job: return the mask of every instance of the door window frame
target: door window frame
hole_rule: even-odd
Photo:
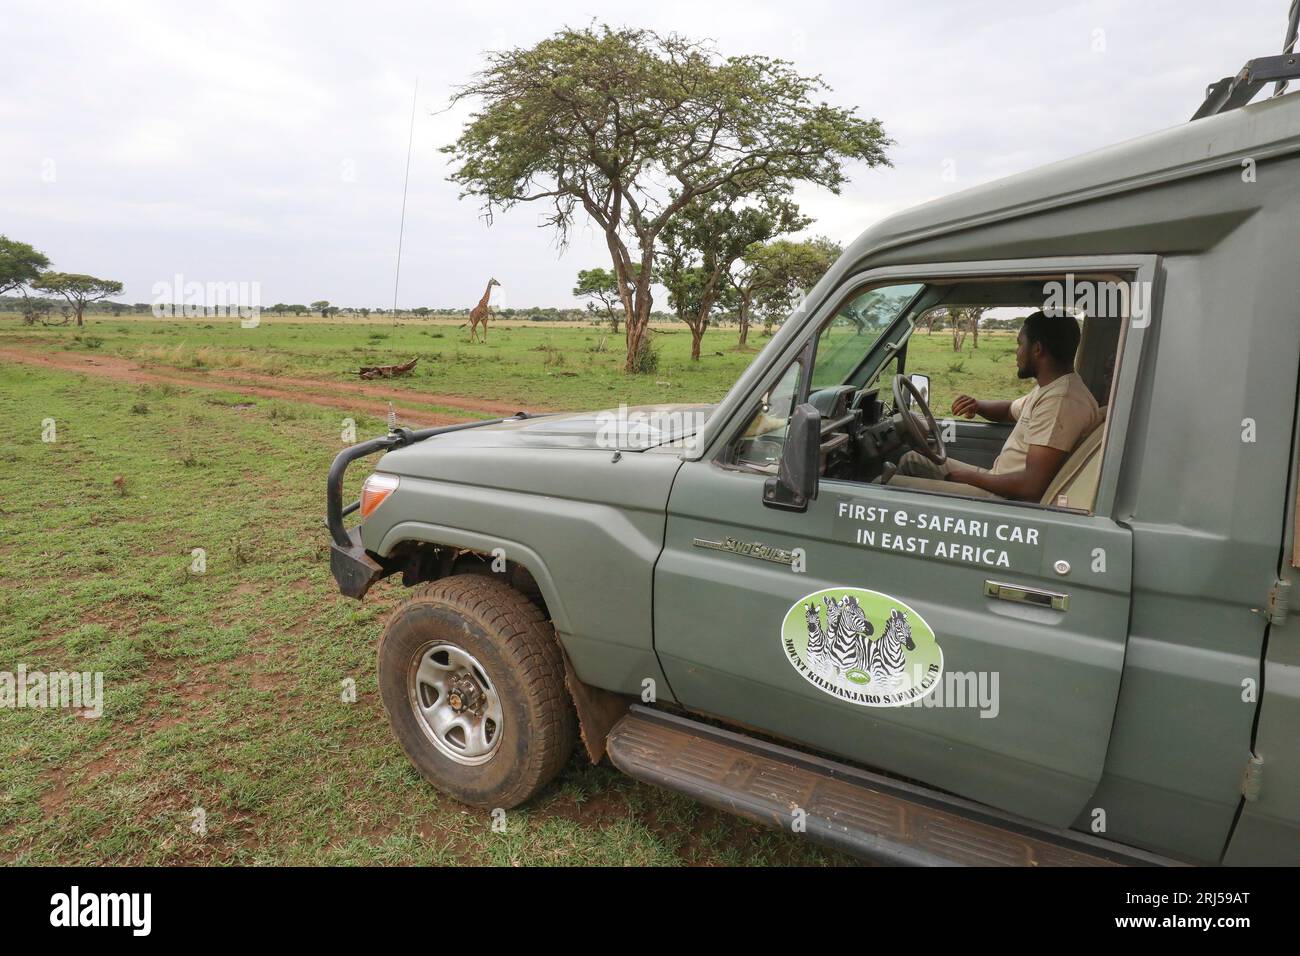
[[[821,329],[852,296],[860,295],[871,287],[916,282],[923,284],[919,297],[934,279],[1026,277],[1072,274],[1118,274],[1145,285],[1147,313],[1142,324],[1135,324],[1131,315],[1123,320],[1102,442],[1102,468],[1091,511],[1094,515],[1111,515],[1115,503],[1124,448],[1131,422],[1147,335],[1159,321],[1161,258],[1152,254],[1048,257],[892,266],[852,271],[810,310],[797,333],[768,360],[767,366],[744,395],[728,395],[716,412],[722,419],[688,460],[707,460],[721,467],[730,445],[739,438],[757,399],[769,391],[808,348],[808,365],[815,364],[816,339]],[[900,351],[894,344],[898,325],[908,323],[916,301],[915,296],[872,346],[854,374],[870,365],[869,378]],[[1032,502],[999,501],[995,503],[1070,512],[1078,509],[1055,509]],[[810,374],[803,375],[800,391],[810,388]],[[927,494],[915,489],[906,489],[913,494]],[[750,472],[759,481],[765,476]]]

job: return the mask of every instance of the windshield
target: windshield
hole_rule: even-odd
[[[811,392],[844,384],[869,352],[922,288],[920,282],[875,288],[850,295],[820,332],[811,380]],[[772,388],[759,401],[733,451],[733,463],[774,474],[784,442],[789,420],[803,390],[801,386],[802,367],[795,358]]]
[[[819,336],[811,385],[812,390],[845,383],[871,349],[922,287],[918,282],[872,288],[850,297],[823,328]]]

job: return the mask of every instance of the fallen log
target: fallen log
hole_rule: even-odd
[[[413,369],[418,361],[418,357],[407,362],[398,364],[381,366],[364,366],[360,368],[359,373],[360,378],[369,380],[379,378],[395,377],[409,374]]]

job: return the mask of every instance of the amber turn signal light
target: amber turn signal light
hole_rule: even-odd
[[[360,503],[360,514],[363,519],[369,516],[398,486],[398,477],[379,473],[373,473],[365,479],[362,487]]]

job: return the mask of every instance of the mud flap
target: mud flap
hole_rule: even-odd
[[[587,685],[578,678],[568,657],[561,645],[565,668],[565,683],[578,715],[580,736],[586,752],[593,765],[599,763],[605,754],[606,737],[614,725],[628,710],[632,699],[614,693]]]

